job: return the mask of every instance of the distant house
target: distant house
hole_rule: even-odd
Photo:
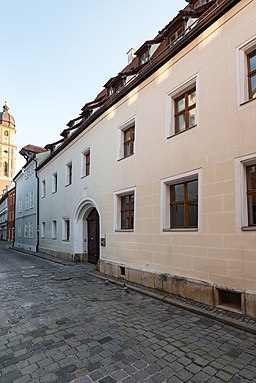
[[[15,191],[16,193],[15,185],[10,185],[10,189],[8,191],[8,203],[7,201],[8,206],[7,211],[8,209],[8,213],[7,232],[7,241],[9,242],[13,242],[14,238],[15,220]]]
[[[41,158],[47,154],[47,150],[43,148],[31,145],[27,145],[21,149],[20,154],[26,159],[26,163],[18,174],[13,178],[16,186],[15,217],[15,230],[14,247],[15,247],[34,252],[37,250],[38,242],[38,209],[37,200],[38,180],[36,174],[36,167]]]
[[[7,241],[7,231],[8,213],[8,193],[5,191],[2,196],[0,200],[0,240],[5,241]]]
[[[39,183],[39,250],[64,259],[85,259],[98,264],[98,268],[104,273],[212,305],[220,306],[256,317],[256,136],[255,132],[256,114],[256,2],[249,0],[189,0],[187,5],[152,39],[147,41],[138,49],[128,51],[128,65],[105,84],[104,88],[94,100],[85,104],[80,115],[69,122],[61,134],[61,140],[46,146],[50,154],[37,168]],[[19,205],[18,189],[16,199]]]

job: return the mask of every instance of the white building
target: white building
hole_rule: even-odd
[[[39,186],[40,232],[39,245],[40,251],[71,260],[76,255],[98,263],[99,269],[105,273],[213,305],[219,305],[256,317],[256,136],[255,132],[256,114],[256,0],[195,1],[191,0],[188,6],[173,19],[153,40],[149,40],[136,51],[129,51],[129,65],[107,82],[104,89],[95,99],[84,106],[79,117],[71,121],[62,133],[63,139],[47,147],[52,153],[38,168]]]
[[[38,243],[38,203],[37,205],[38,197],[38,180],[36,174],[36,167],[40,159],[48,153],[44,148],[28,145],[20,150],[20,154],[24,156],[26,160],[26,163],[20,171],[14,178],[16,186],[15,220],[15,234],[14,247],[15,247],[34,252],[37,251]]]

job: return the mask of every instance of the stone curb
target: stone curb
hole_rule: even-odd
[[[227,325],[229,325],[244,331],[246,331],[256,335],[256,320],[254,324],[248,323],[237,320],[229,316],[230,312],[228,310],[225,314],[224,310],[213,307],[211,311],[211,306],[209,306],[209,310],[196,306],[196,301],[194,305],[192,301],[184,302],[177,297],[176,296],[174,300],[171,295],[164,295],[155,291],[148,290],[142,286],[140,287],[135,286],[125,280],[121,281],[117,279],[113,279],[104,274],[96,273],[92,272],[88,272],[88,274],[95,277],[105,281],[107,278],[110,283],[123,287],[125,283],[129,290],[145,295],[150,297],[186,310],[194,313],[200,315],[216,320]],[[247,319],[254,321],[254,319],[248,317],[242,316]]]

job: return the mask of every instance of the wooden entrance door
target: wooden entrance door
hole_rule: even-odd
[[[99,258],[99,216],[97,211],[94,207],[89,214],[89,215],[87,219],[88,247],[88,262],[96,264]]]

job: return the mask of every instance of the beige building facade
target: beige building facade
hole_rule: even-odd
[[[121,92],[113,95],[76,129],[70,130],[64,140],[55,145],[51,155],[38,169],[39,191],[40,251],[67,259],[88,259],[97,263],[102,272],[215,306],[221,306],[255,317],[256,313],[256,68],[256,0],[242,0],[241,1],[209,2],[206,14],[200,17],[192,29],[186,32],[169,51],[163,51],[145,73],[140,71]]]

